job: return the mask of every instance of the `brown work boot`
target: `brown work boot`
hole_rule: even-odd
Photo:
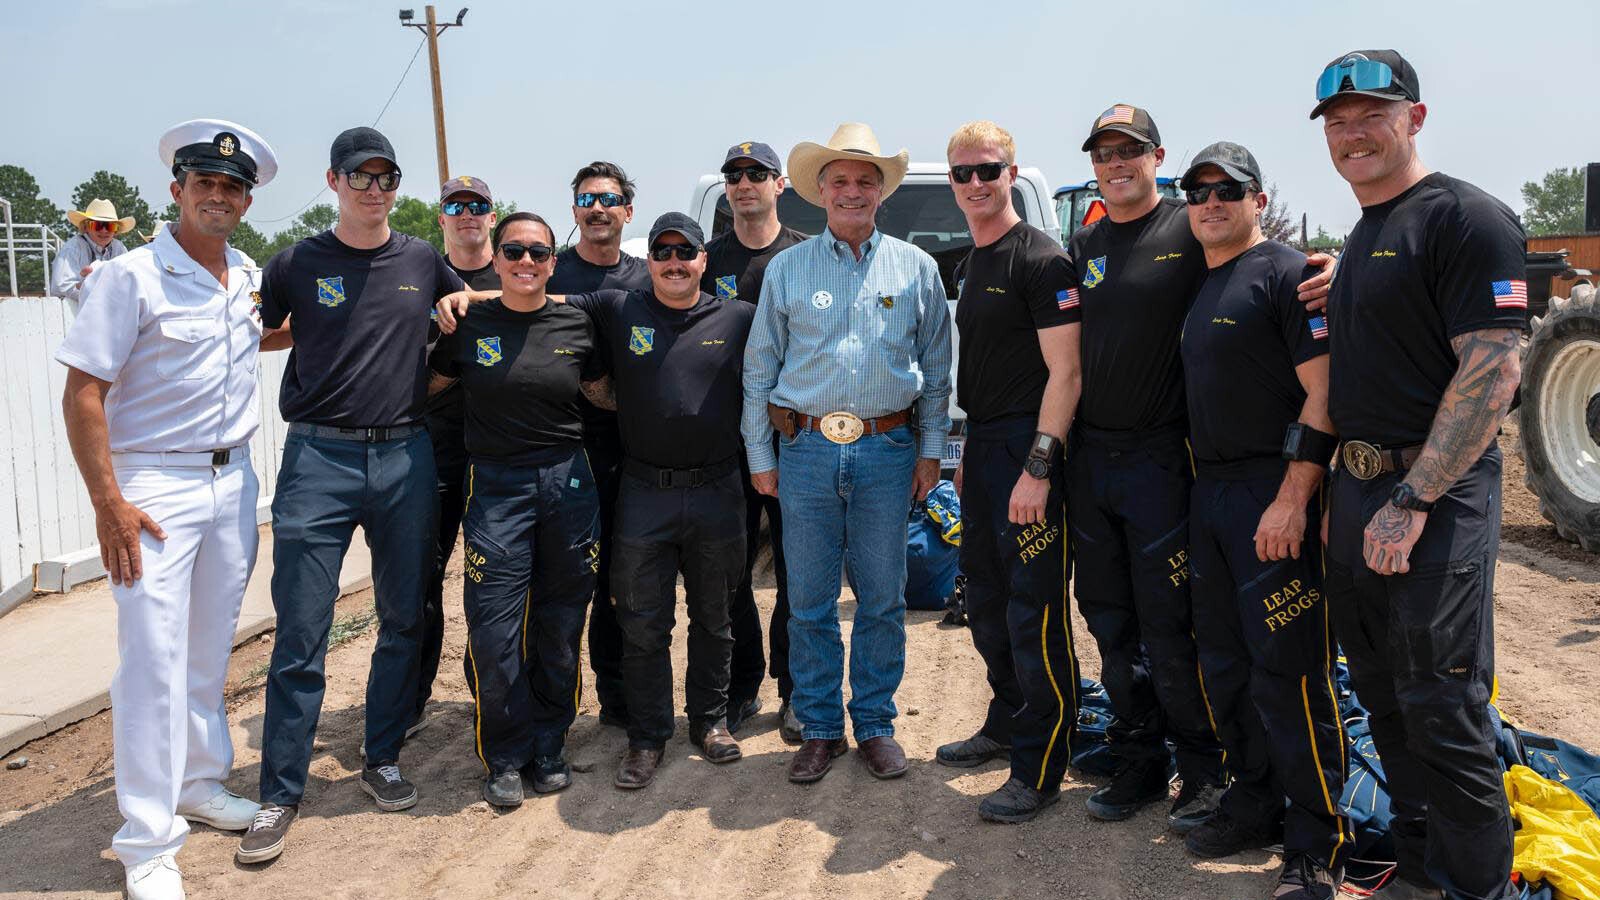
[[[870,773],[878,779],[890,779],[902,776],[907,770],[907,761],[903,751],[893,737],[886,735],[868,739],[860,743],[858,750]]]
[[[742,757],[741,748],[730,732],[728,728],[720,724],[702,729],[692,729],[690,740],[700,748],[705,759],[711,763],[720,764],[734,762]]]
[[[848,740],[842,737],[834,740],[820,739],[805,740],[792,759],[788,771],[789,781],[796,783],[811,783],[820,780],[831,768],[832,760],[846,753],[849,748]]]
[[[663,756],[663,750],[659,749],[629,747],[622,758],[614,783],[619,788],[632,790],[648,786],[653,780]]]

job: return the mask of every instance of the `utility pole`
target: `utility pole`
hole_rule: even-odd
[[[438,35],[451,27],[460,27],[468,10],[462,7],[453,23],[437,24],[434,6],[428,5],[425,9],[425,24],[413,23],[414,11],[409,9],[400,9],[399,16],[402,26],[417,28],[425,33],[428,45],[431,76],[431,83],[439,180],[441,184],[449,179],[449,172],[438,49]]]

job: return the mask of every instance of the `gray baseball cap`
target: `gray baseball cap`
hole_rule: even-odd
[[[1195,186],[1193,179],[1199,169],[1208,166],[1216,166],[1230,177],[1240,182],[1261,184],[1261,170],[1256,160],[1249,150],[1239,144],[1220,140],[1204,148],[1197,154],[1180,180],[1180,187],[1187,190]]]

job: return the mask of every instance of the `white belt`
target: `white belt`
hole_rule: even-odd
[[[212,451],[186,452],[116,452],[112,453],[114,466],[181,467],[219,467],[249,460],[249,452],[247,444],[236,447]]]

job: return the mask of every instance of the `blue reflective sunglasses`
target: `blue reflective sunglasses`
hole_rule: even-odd
[[[445,216],[460,216],[464,210],[472,215],[479,216],[486,215],[494,209],[489,201],[474,200],[476,201],[449,201],[442,204],[441,209]]]
[[[1390,89],[1394,84],[1394,75],[1390,66],[1382,62],[1351,58],[1327,67],[1317,81],[1316,97],[1319,102],[1332,96],[1340,91],[1347,79],[1351,85],[1347,90],[1360,91],[1370,91]]]
[[[626,198],[621,194],[610,192],[599,193],[583,192],[575,195],[574,201],[575,205],[581,208],[590,208],[597,202],[603,207],[610,208],[626,205]]]

